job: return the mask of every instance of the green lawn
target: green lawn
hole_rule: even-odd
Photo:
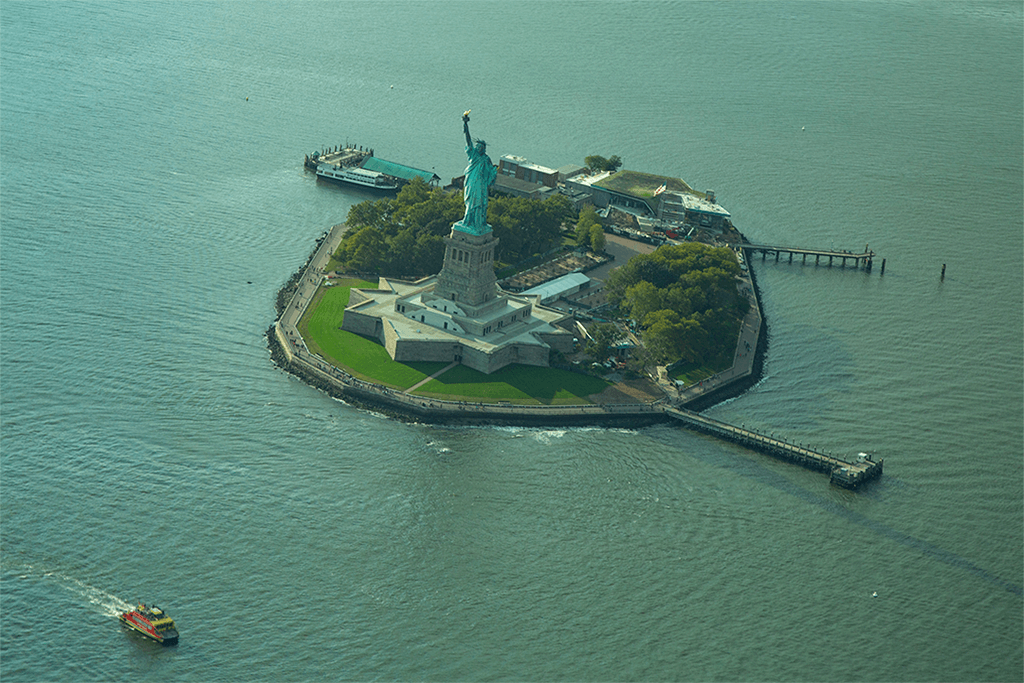
[[[719,357],[706,364],[698,365],[690,363],[683,363],[668,374],[671,379],[683,381],[686,386],[693,384],[724,370],[728,369],[731,365],[730,361],[723,357]]]
[[[510,365],[490,375],[462,366],[456,366],[439,377],[430,381],[414,393],[418,395],[441,398],[462,398],[485,402],[536,403],[550,405],[567,405],[592,403],[586,397],[602,391],[611,384],[603,379],[562,370],[522,365]]]
[[[351,288],[375,288],[374,283],[353,279],[335,280],[333,286],[319,290],[299,325],[299,330],[311,351],[360,378],[405,390],[447,366],[444,362],[401,363],[392,360],[383,346],[375,340],[340,329]],[[513,365],[489,375],[458,365],[417,390],[416,395],[459,400],[557,405],[590,403],[586,396],[603,391],[610,383],[602,379],[561,370],[531,366]]]
[[[340,329],[345,309],[349,301],[351,287],[376,289],[375,283],[352,279],[336,280],[334,286],[320,289],[299,326],[299,330],[311,351],[318,353],[333,364],[345,369],[357,377],[403,389],[408,388],[444,367],[445,363],[399,363],[392,360],[383,346],[376,341]]]

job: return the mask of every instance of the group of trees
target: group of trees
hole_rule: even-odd
[[[450,233],[452,224],[463,217],[465,209],[461,193],[450,193],[431,187],[420,179],[415,179],[403,187],[397,197],[366,201],[351,207],[346,223],[349,229],[334,255],[343,270],[368,275],[401,276],[423,276],[440,272],[444,257],[444,238]],[[496,262],[512,264],[549,250],[560,242],[562,223],[573,214],[571,204],[565,196],[557,195],[541,202],[529,199],[503,196],[491,197],[488,204],[488,221],[499,241],[495,257]]]
[[[612,272],[606,285],[608,300],[617,306],[622,315],[636,322],[652,360],[665,363],[681,359],[696,363],[707,362],[724,353],[733,353],[741,321],[749,306],[747,299],[738,292],[736,280],[740,268],[731,249],[710,247],[699,243],[688,243],[683,245],[663,246],[653,253],[635,256],[624,266]]]
[[[604,251],[606,241],[604,231],[596,212],[592,205],[588,205],[581,210],[576,226],[575,234],[577,246],[586,249],[588,248],[599,254]]]
[[[608,158],[598,155],[592,155],[585,157],[584,163],[592,171],[606,171],[615,172],[622,166],[622,159],[617,155],[613,155]]]

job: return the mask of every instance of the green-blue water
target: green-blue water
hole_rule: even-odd
[[[993,681],[1022,680],[1024,348],[1024,190],[1024,21],[1020,2],[527,3],[112,3],[3,2],[0,10],[0,673],[5,681],[608,680]],[[755,389],[710,413],[847,456],[865,450],[885,459],[885,476],[857,494],[830,487],[824,476],[669,426],[640,430],[451,429],[398,423],[329,399],[272,366],[263,334],[274,317],[274,294],[310,253],[314,240],[366,195],[316,183],[300,166],[305,152],[349,141],[375,148],[377,156],[437,172],[446,181],[463,170],[460,114],[468,108],[495,157],[514,153],[551,168],[618,153],[628,169],[680,176],[699,189],[712,188],[751,241],[859,250],[866,243],[888,261],[884,274],[754,261],[771,329],[765,376]],[[177,619],[182,642],[165,650],[123,634],[114,615],[135,598],[158,603]]]

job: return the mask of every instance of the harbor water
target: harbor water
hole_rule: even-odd
[[[1024,676],[1024,341],[1024,168],[1024,19],[1020,2],[171,3],[23,1],[0,7],[0,673],[4,681],[620,680],[737,681],[1020,681]],[[273,366],[265,341],[277,291],[303,263],[320,235],[371,194],[319,182],[301,166],[305,153],[346,142],[374,148],[377,156],[452,178],[466,166],[460,114],[467,108],[493,159],[511,153],[555,169],[593,154],[621,156],[627,169],[680,177],[699,190],[713,189],[743,234],[757,243],[877,252],[873,272],[753,258],[770,335],[762,382],[707,414],[848,458],[864,451],[885,461],[884,475],[857,493],[829,486],[828,477],[670,425],[635,430],[459,428],[402,423],[331,399]],[[165,649],[122,632],[115,615],[138,599],[160,605],[176,620],[181,642]]]

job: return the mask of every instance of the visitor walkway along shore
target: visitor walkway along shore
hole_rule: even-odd
[[[681,389],[667,377],[664,367],[659,369],[658,383],[667,395],[651,402],[568,405],[530,405],[446,400],[417,396],[412,393],[427,380],[401,391],[358,379],[308,349],[297,327],[326,275],[326,266],[341,240],[347,226],[338,223],[325,235],[298,278],[279,318],[267,333],[274,360],[283,368],[332,396],[403,418],[432,423],[557,426],[592,425],[638,427],[669,421],[812,469],[829,473],[831,483],[852,489],[881,475],[883,463],[863,455],[852,463],[818,451],[703,416],[696,411],[742,392],[758,380],[766,334],[755,278],[749,269],[738,284],[752,302],[739,334],[732,367]]]

